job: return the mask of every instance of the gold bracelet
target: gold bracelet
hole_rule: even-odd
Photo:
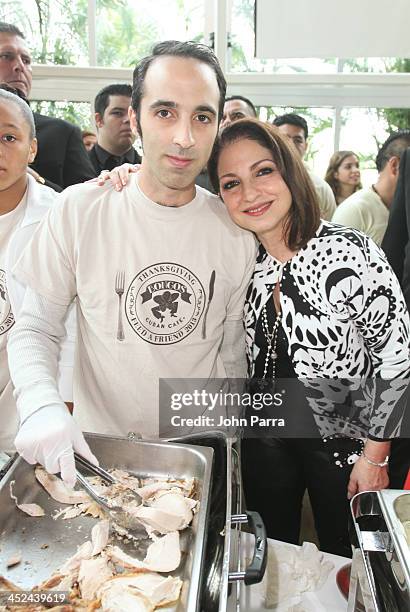
[[[387,457],[383,460],[385,461],[379,462],[373,461],[372,459],[368,458],[363,449],[362,454],[363,458],[365,459],[367,463],[373,466],[382,468],[383,467],[387,466],[389,462],[389,456],[385,456]]]

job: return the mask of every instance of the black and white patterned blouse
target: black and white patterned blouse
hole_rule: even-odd
[[[245,320],[249,376],[254,376],[254,365],[260,349],[255,341],[255,330],[263,306],[271,298],[274,286],[279,282],[283,329],[287,338],[289,354],[297,376],[308,387],[315,391],[309,401],[322,437],[340,435],[359,437],[390,438],[399,435],[400,421],[394,408],[407,385],[410,372],[410,358],[409,317],[399,284],[383,253],[372,240],[359,231],[323,221],[313,238],[286,264],[269,255],[261,245],[245,306]],[[354,410],[347,416],[342,416],[336,405],[346,405],[346,396]]]

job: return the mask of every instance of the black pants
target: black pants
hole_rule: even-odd
[[[242,444],[242,467],[246,504],[249,509],[259,511],[266,525],[268,537],[295,544],[299,542],[302,502],[305,490],[308,489],[321,550],[347,557],[351,557],[351,549],[348,531],[350,512],[347,488],[352,466],[338,467],[328,452],[322,440],[308,439],[260,439],[243,439]],[[409,440],[400,440],[392,444],[391,487],[400,488],[403,484],[409,461]]]

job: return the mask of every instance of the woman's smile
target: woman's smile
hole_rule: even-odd
[[[248,208],[243,211],[244,213],[254,217],[263,215],[270,207],[272,203],[272,201],[265,203],[257,205],[257,206],[253,205],[253,206]]]

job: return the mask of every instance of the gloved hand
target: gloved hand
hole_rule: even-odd
[[[15,440],[15,445],[18,452],[28,463],[33,464],[39,463],[44,466],[47,472],[54,474],[60,472],[62,478],[69,487],[74,487],[76,481],[75,464],[73,451],[75,451],[94,464],[98,465],[98,460],[92,453],[79,427],[65,405],[61,403],[48,405],[33,413],[21,426]]]

